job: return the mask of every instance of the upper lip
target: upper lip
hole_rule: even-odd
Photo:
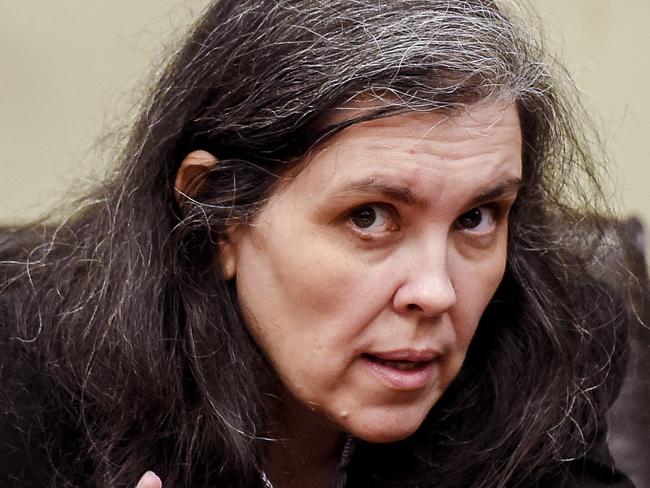
[[[364,354],[383,360],[392,361],[400,361],[423,362],[432,361],[440,355],[438,352],[432,349],[401,349],[397,350],[387,351],[369,352]]]

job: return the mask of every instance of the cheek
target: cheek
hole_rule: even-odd
[[[318,364],[318,370],[326,374],[328,369],[333,370],[349,356],[361,342],[366,325],[380,312],[385,302],[379,280],[364,266],[341,250],[339,246],[317,235],[303,235],[298,239],[278,239],[274,237],[292,235],[289,228],[282,232],[269,233],[267,238],[247,240],[240,243],[237,261],[237,285],[239,298],[252,334],[280,374],[285,377],[297,375],[304,377],[315,374],[310,366]],[[295,364],[300,364],[301,368],[295,368]]]
[[[466,350],[473,337],[482,315],[497,289],[504,275],[506,256],[506,251],[493,254],[489,259],[471,262],[463,261],[458,267],[457,278],[453,283],[458,294],[459,302],[457,313],[463,315],[454,322],[461,325],[456,330],[458,342]]]

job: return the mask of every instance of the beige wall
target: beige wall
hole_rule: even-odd
[[[0,176],[0,221],[37,216],[77,185],[76,178],[91,178],[104,167],[97,151],[91,151],[99,137],[115,127],[129,124],[129,109],[138,98],[137,92],[167,45],[171,44],[206,4],[208,0],[58,0],[54,1],[34,0],[17,1],[0,0]]]
[[[98,156],[90,150],[98,136],[117,124],[128,124],[127,114],[139,81],[148,73],[151,62],[159,56],[162,41],[169,44],[190,19],[207,4],[207,0],[113,0],[105,2],[83,0],[23,1],[0,0],[0,166],[0,220],[34,216],[60,197],[75,179],[101,166]],[[618,164],[611,172],[616,176],[623,210],[641,215],[650,223],[650,194],[646,188],[649,177],[650,99],[646,92],[650,70],[650,0],[536,0],[537,8],[548,23],[548,30],[562,57],[566,59],[603,131],[612,159]]]
[[[545,21],[548,34],[583,92],[583,98],[595,119],[612,161],[612,172],[622,211],[642,216],[646,224],[650,225],[650,97],[648,88],[650,75],[650,0],[535,0],[536,8]]]

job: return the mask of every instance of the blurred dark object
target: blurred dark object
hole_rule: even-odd
[[[609,427],[608,440],[610,449],[618,467],[630,477],[638,488],[650,488],[650,292],[645,255],[645,242],[643,226],[637,218],[631,218],[616,224],[618,235],[622,245],[620,251],[630,265],[630,269],[633,274],[633,285],[629,291],[638,319],[632,322],[629,332],[630,354],[626,375],[619,395],[609,413],[608,419]]]

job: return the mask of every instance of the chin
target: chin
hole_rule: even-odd
[[[401,441],[413,435],[421,426],[426,416],[427,411],[424,415],[419,412],[415,413],[405,412],[399,415],[374,416],[368,419],[362,425],[348,425],[348,432],[355,437],[364,441],[372,443],[388,443]]]
[[[358,434],[352,433],[355,437],[367,442],[380,444],[385,443],[389,443],[401,441],[409,437],[414,433],[415,433],[421,424],[419,424],[412,428],[405,429],[403,425],[398,428],[390,429],[385,429],[362,432]]]

